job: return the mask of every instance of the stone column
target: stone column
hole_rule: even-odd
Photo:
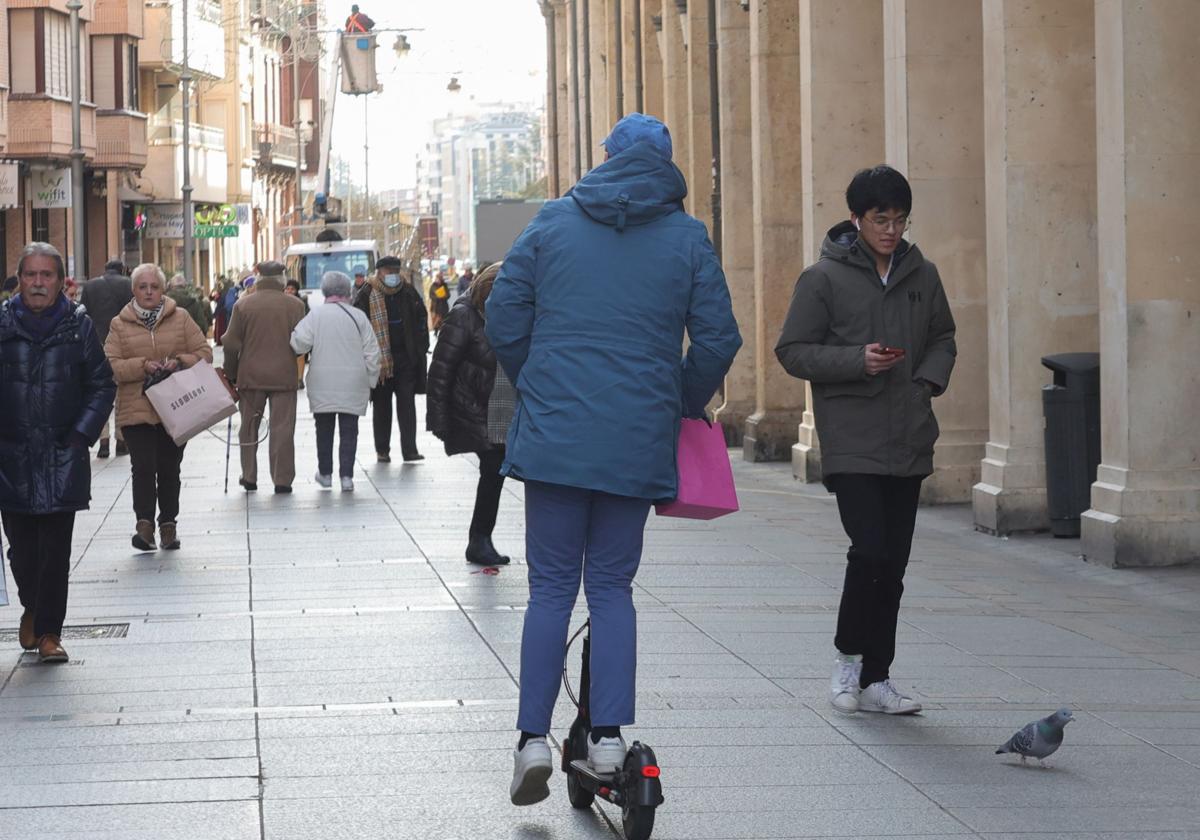
[[[752,168],[749,15],[740,5],[740,0],[718,0],[717,12],[719,52],[722,206],[722,261],[744,345],[726,377],[724,404],[717,416],[724,425],[730,444],[741,444],[746,420],[755,410],[756,321],[754,291],[755,278],[754,241],[754,184]]]
[[[676,0],[662,0],[662,29],[661,36],[663,79],[663,103],[664,119],[672,138],[674,162],[686,176],[690,172],[691,160],[689,138],[688,58],[683,36],[683,26]],[[689,194],[685,202],[685,209],[691,214],[694,200],[689,184]]]
[[[555,93],[558,112],[558,190],[552,197],[562,194],[572,186],[576,179],[572,165],[572,149],[571,116],[574,106],[570,96],[570,74],[572,70],[570,59],[571,38],[569,13],[566,0],[553,0],[550,5],[553,9],[556,55],[551,58],[556,62],[557,83]]]
[[[581,5],[584,0],[566,0],[568,74],[564,80],[567,84],[567,119],[566,123],[569,153],[568,158],[569,176],[564,182],[564,186],[573,185],[586,170],[586,157],[582,147],[586,138],[584,101],[585,97],[582,70],[582,40],[580,36],[582,23]]]
[[[837,4],[800,0],[801,134],[803,210],[802,265],[809,265],[819,258],[821,243],[830,227],[849,217],[844,196],[847,184],[857,170],[880,163],[884,158],[883,0],[846,0]],[[811,406],[811,388],[806,385],[807,405],[792,454],[793,472],[798,479],[811,482],[821,480],[820,449]]]
[[[1050,377],[1039,361],[1047,353],[1098,350],[1097,287],[1094,16],[1094,0],[1064,0],[1034,4],[1021,0],[983,0],[985,164],[988,280],[989,436],[979,482],[972,490],[976,527],[995,534],[1047,528],[1042,390]]]
[[[788,375],[774,356],[774,347],[789,304],[792,290],[803,264],[797,243],[803,239],[801,192],[800,139],[802,126],[799,89],[800,75],[797,3],[774,0],[751,0],[749,31],[752,180],[754,185],[753,208],[755,318],[752,344],[743,348],[742,354],[753,352],[755,372],[755,411],[747,421],[743,450],[746,461],[786,460],[796,439],[796,429],[804,404],[803,384]]]
[[[914,192],[913,227],[909,237],[938,268],[957,324],[958,359],[949,391],[934,402],[941,432],[934,454],[935,472],[921,488],[925,502],[968,502],[980,475],[980,465],[988,435],[988,382],[986,239],[984,172],[982,6],[953,0],[885,0],[884,11],[886,160],[908,176]]]
[[[707,0],[689,0],[686,14],[681,18],[687,34],[688,129],[689,168],[685,172],[689,189],[689,212],[705,223],[712,232],[712,166],[713,162],[710,81],[710,67]]]
[[[1154,3],[1102,0],[1095,3],[1097,90],[1098,213],[1102,418],[1102,461],[1081,529],[1085,557],[1113,567],[1177,564],[1200,559],[1200,353],[1200,287],[1194,266],[1195,198],[1200,188],[1200,111],[1195,106],[1195,84],[1181,68],[1187,66],[1200,40],[1200,9],[1186,0]]]
[[[621,0],[621,14],[622,18],[621,31],[623,44],[622,53],[622,66],[624,114],[641,110],[638,95],[639,80],[641,71],[641,52],[642,48],[640,19],[641,15],[640,0]]]
[[[640,0],[642,21],[642,77],[643,113],[666,120],[663,98],[665,86],[663,75],[662,34],[662,0]]]
[[[608,104],[606,115],[606,133],[625,112],[624,97],[623,54],[624,43],[618,44],[621,33],[620,19],[623,15],[622,3],[629,0],[605,0],[605,14],[604,27],[605,37],[604,62],[606,70],[607,89],[606,93]]]
[[[608,33],[606,0],[589,0],[589,40],[591,92],[591,135],[589,148],[592,158],[591,167],[596,166],[604,160],[604,151],[599,147],[612,125],[610,118],[611,107],[607,63]]]

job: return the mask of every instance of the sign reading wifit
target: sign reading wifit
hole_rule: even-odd
[[[32,208],[37,209],[58,209],[71,207],[72,182],[70,168],[35,168],[31,169],[32,195]]]

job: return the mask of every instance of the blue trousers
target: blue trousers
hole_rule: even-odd
[[[632,599],[632,583],[641,559],[643,533],[651,501],[554,484],[525,481],[526,549],[530,593],[522,637],[518,729],[535,734],[548,734],[561,680],[569,623],[582,578],[591,621],[591,719],[594,726],[620,726],[634,723],[636,663],[636,614]]]

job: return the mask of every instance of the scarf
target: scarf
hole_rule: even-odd
[[[19,321],[37,342],[43,341],[51,335],[63,319],[73,307],[64,295],[60,293],[56,301],[40,313],[35,313],[27,308],[21,296],[17,294],[12,299],[12,306],[14,314]]]
[[[390,331],[385,297],[394,295],[404,288],[404,282],[394,288],[387,287],[375,275],[366,280],[371,289],[368,300],[369,321],[381,350],[381,381],[389,379],[394,375],[394,360],[391,350]]]
[[[146,309],[140,306],[134,299],[129,302],[135,313],[143,325],[152,333],[162,313],[165,302],[159,304],[159,306],[153,309]]]

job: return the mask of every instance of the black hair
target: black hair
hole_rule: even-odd
[[[285,283],[285,287],[294,287],[298,292],[300,289],[300,285],[299,281],[293,278],[289,278]]]
[[[881,211],[898,210],[907,215],[912,209],[912,193],[907,179],[899,172],[885,163],[877,166],[860,170],[853,177],[846,191],[846,198],[849,209],[855,216],[861,217],[873,209]]]
[[[6,292],[10,292],[16,290],[19,285],[19,277],[16,275],[11,275],[4,280],[2,290]]]
[[[115,259],[107,261],[104,267],[105,271],[109,271],[119,273],[123,275],[126,274],[126,269],[122,260]]]

